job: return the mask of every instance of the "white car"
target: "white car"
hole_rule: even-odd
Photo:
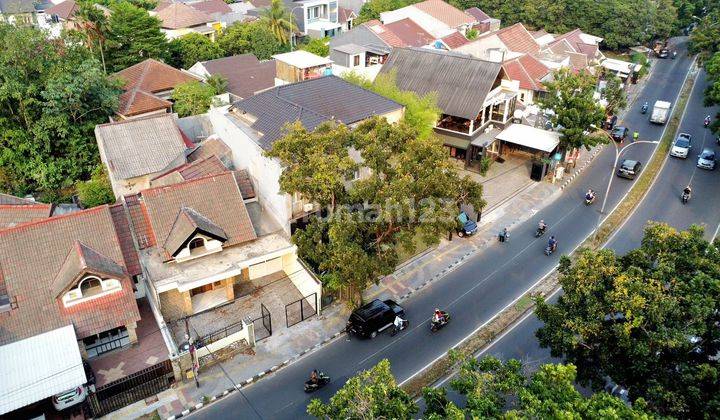
[[[680,133],[674,143],[670,151],[670,155],[675,157],[682,158],[687,158],[691,147],[691,135],[686,133]]]
[[[77,387],[60,393],[55,395],[51,398],[54,408],[58,411],[71,407],[83,402],[87,397],[87,390],[86,386],[82,385]]]

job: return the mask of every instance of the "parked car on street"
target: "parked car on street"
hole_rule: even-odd
[[[670,151],[670,155],[675,157],[682,158],[687,158],[689,151],[691,147],[691,135],[686,133],[680,133],[674,143]]]
[[[375,338],[377,334],[392,326],[396,316],[403,318],[405,314],[403,308],[393,300],[387,300],[383,301],[376,299],[353,311],[347,323],[346,330],[348,334],[353,334],[360,337]]]
[[[716,162],[715,151],[710,148],[704,148],[702,152],[698,157],[697,163],[697,167],[704,169],[713,170],[715,169]]]
[[[478,229],[477,223],[469,218],[465,212],[461,212],[457,217],[459,224],[457,231],[458,236],[461,237],[470,236],[476,233]]]
[[[629,179],[634,179],[640,172],[641,166],[641,162],[634,160],[626,159],[622,161],[622,162],[618,169],[617,174],[620,178],[621,177]]]
[[[629,128],[622,126],[616,126],[611,133],[611,137],[616,141],[621,142],[625,140],[629,132]]]

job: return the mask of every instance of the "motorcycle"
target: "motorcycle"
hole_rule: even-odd
[[[681,195],[681,200],[683,204],[687,204],[690,198],[690,194],[688,193],[683,192]]]
[[[648,105],[643,105],[641,109],[641,113],[644,114],[646,114],[648,109]]]
[[[675,50],[672,54],[672,59],[675,59],[677,55],[677,53]]]
[[[535,235],[536,238],[542,236],[546,232],[547,228],[547,227],[543,229],[542,230],[539,226],[536,230]]]
[[[710,124],[710,120],[709,119],[705,119],[704,122],[704,128],[708,128]]]
[[[393,326],[393,328],[391,332],[391,336],[394,336],[399,332],[405,329],[409,326],[409,321],[407,320],[402,320],[402,322],[400,326]]]
[[[330,381],[330,377],[324,373],[320,372],[318,376],[317,382],[313,382],[309,380],[305,382],[304,386],[304,390],[307,394],[315,391],[327,385]]]
[[[557,244],[555,244],[555,245],[551,247],[550,245],[546,246],[544,253],[548,256],[555,252],[557,247]]]
[[[439,322],[435,322],[434,320],[431,320],[430,326],[431,332],[435,332],[437,331],[446,325],[450,320],[450,315],[446,312],[443,311],[443,320]]]

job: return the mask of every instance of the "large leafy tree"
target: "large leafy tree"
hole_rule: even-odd
[[[115,2],[109,19],[106,38],[106,59],[108,68],[111,72],[116,72],[150,58],[165,60],[168,56],[168,44],[165,36],[161,30],[159,19],[149,15],[147,11],[128,2]]]
[[[317,399],[313,399],[306,410],[309,414],[318,418],[329,419],[410,419],[417,412],[418,408],[412,398],[397,385],[391,370],[389,361],[385,359],[379,362],[376,366],[349,379],[341,389],[326,404]]]
[[[278,41],[279,42],[284,45],[290,42],[291,33],[297,30],[297,27],[295,23],[295,18],[282,0],[271,0],[270,6],[261,12],[260,21],[266,25]]]
[[[611,76],[607,78],[605,87],[601,93],[603,99],[607,102],[606,109],[606,113],[609,115],[613,115],[627,107],[627,95],[622,85],[622,81],[618,76]]]
[[[170,58],[169,63],[175,67],[188,69],[198,62],[220,58],[223,54],[222,50],[218,44],[210,40],[209,38],[198,33],[191,33],[172,40],[169,44],[169,52]]]
[[[606,141],[605,137],[593,134],[594,129],[599,126],[605,116],[603,109],[594,98],[596,83],[596,78],[590,74],[584,71],[576,73],[567,68],[562,68],[553,72],[553,80],[544,83],[548,94],[538,98],[538,103],[542,109],[553,111],[551,119],[553,126],[561,126],[560,148],[565,151],[582,147],[590,148]]]
[[[371,20],[380,18],[380,13],[387,11],[395,10],[411,4],[418,2],[414,0],[370,0],[363,3],[359,13],[358,18],[355,23],[356,25]]]
[[[176,86],[172,94],[172,98],[174,102],[174,109],[180,117],[195,115],[206,113],[212,104],[213,98],[216,94],[215,87],[198,81],[190,81]]]
[[[706,56],[712,55],[720,50],[720,8],[717,8],[702,18],[697,27],[692,32],[690,38],[690,50],[694,53],[700,53]]]
[[[18,27],[0,24],[0,128],[0,189],[18,194],[41,193],[48,200],[56,200],[70,194],[76,181],[88,177],[98,161],[98,153],[93,131],[96,124],[104,123],[117,107],[120,90],[118,84],[108,79],[97,61],[84,46],[62,39],[49,43],[43,32],[29,27]]]
[[[266,60],[271,58],[275,54],[287,51],[288,45],[284,45],[280,42],[277,39],[266,25],[261,22],[237,22],[229,26],[223,33],[217,41],[225,56],[251,53],[261,60]]]
[[[701,228],[693,227],[680,233],[665,224],[652,223],[647,227],[640,247],[620,258],[612,250],[582,251],[573,263],[565,257],[560,264],[560,280],[564,293],[555,305],[538,300],[537,315],[546,324],[536,333],[542,345],[550,348],[554,356],[562,355],[577,366],[581,382],[602,386],[607,376],[627,388],[632,400],[644,399],[654,412],[679,418],[716,418],[720,416],[720,373],[717,356],[720,346],[720,255],[717,245],[706,242]]]
[[[326,57],[330,54],[329,47],[329,40],[326,36],[326,38],[314,38],[299,46],[300,50],[301,49],[322,57]]]
[[[285,137],[275,142],[267,155],[279,159],[284,168],[280,181],[282,192],[299,193],[308,199],[331,209],[331,217],[327,220],[316,219],[304,230],[298,230],[294,237],[301,253],[322,275],[325,284],[332,289],[349,290],[349,297],[356,303],[365,287],[381,275],[391,273],[398,261],[398,249],[414,250],[417,237],[427,244],[437,243],[439,237],[455,227],[459,204],[467,203],[481,209],[483,205],[481,186],[467,178],[461,178],[447,159],[441,142],[433,137],[420,137],[416,129],[404,123],[393,125],[382,118],[376,117],[363,122],[351,132],[345,126],[323,125],[310,133],[298,124],[292,127]],[[362,165],[363,176],[351,183],[347,180]]]

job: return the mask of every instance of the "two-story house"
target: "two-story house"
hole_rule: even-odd
[[[339,6],[337,0],[298,0],[294,1],[286,0],[286,6],[295,17],[295,21],[300,35],[315,38],[333,37],[344,31],[350,30],[356,17],[355,13],[351,10]]]

